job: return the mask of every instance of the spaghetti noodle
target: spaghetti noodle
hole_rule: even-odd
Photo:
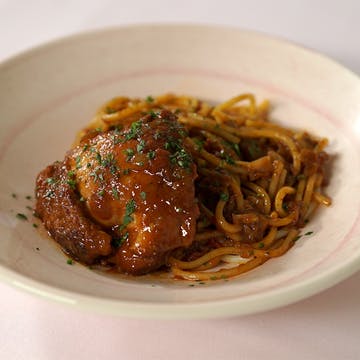
[[[324,167],[329,155],[324,151],[328,140],[317,138],[303,131],[295,131],[269,121],[269,101],[258,104],[253,94],[243,94],[218,105],[213,106],[196,98],[166,94],[155,98],[135,99],[124,97],[115,98],[103,105],[87,128],[78,134],[75,146],[88,133],[98,128],[105,132],[121,124],[135,122],[145,114],[167,110],[175,114],[178,120],[185,128],[187,133],[185,143],[196,165],[198,176],[195,182],[196,195],[200,211],[195,239],[190,246],[176,249],[167,258],[167,265],[174,277],[190,280],[210,280],[232,277],[248,271],[275,257],[281,256],[291,248],[299,236],[300,229],[310,220],[319,205],[329,206],[332,200],[321,191],[327,180]]]

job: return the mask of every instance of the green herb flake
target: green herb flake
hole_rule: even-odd
[[[262,242],[261,241],[258,245],[258,249],[261,249],[265,247],[265,244]]]
[[[230,196],[226,193],[221,193],[220,195],[220,199],[223,201],[228,201],[229,197]]]
[[[308,236],[313,234],[315,232],[311,231],[308,231],[310,232],[306,232],[305,235]]]
[[[98,152],[96,152],[95,156],[97,161],[98,161],[101,166],[102,164],[102,157],[100,153]]]
[[[129,215],[130,215],[135,211],[136,207],[136,203],[134,199],[132,199],[128,201],[126,205],[126,214]]]
[[[119,195],[117,190],[116,187],[112,187],[112,191],[113,197],[117,200],[119,200]]]
[[[124,235],[119,238],[113,238],[112,241],[112,246],[114,246],[116,248],[120,247],[128,238],[129,237],[129,233],[127,231]]]
[[[234,150],[239,157],[241,157],[241,152],[238,144],[237,143],[233,143],[232,146]]]
[[[149,114],[152,119],[154,119],[158,116],[157,115],[153,110],[150,110],[148,114]]]
[[[223,150],[221,150],[220,155],[220,156],[224,161],[225,159],[225,162],[231,165],[234,165],[235,163],[235,162],[231,156]]]
[[[76,180],[72,179],[68,179],[66,183],[69,185],[72,190],[75,190],[76,188]]]
[[[81,157],[79,156],[77,156],[75,160],[76,164],[76,169],[80,169],[81,167]]]
[[[38,225],[35,223],[32,224],[32,225],[34,228],[38,228]]]
[[[197,138],[193,138],[195,139],[193,140],[196,146],[195,147],[197,151],[201,151],[202,150],[204,145],[204,141]]]
[[[73,265],[73,260],[71,259],[67,259],[67,264],[69,265]]]
[[[54,178],[50,177],[46,179],[46,182],[49,184],[55,184],[56,182],[56,180]]]
[[[137,144],[137,148],[136,148],[138,153],[142,153],[145,147],[145,141],[143,139]]]
[[[102,197],[104,195],[105,191],[106,190],[102,189],[97,192],[98,196]]]
[[[153,160],[155,157],[155,151],[153,150],[149,151],[147,154],[147,158],[151,160]]]
[[[215,276],[212,276],[211,275],[210,280],[216,280],[219,279]]]
[[[28,200],[31,200],[32,198],[32,196],[28,195],[24,197]]]
[[[26,215],[22,213],[18,213],[17,212],[16,217],[21,220],[27,221],[28,219]]]
[[[126,161],[129,162],[132,158],[133,157],[135,152],[134,151],[133,149],[129,148],[127,149],[125,149],[124,152],[127,157],[126,156]]]
[[[256,159],[260,157],[261,155],[261,150],[258,144],[255,140],[251,140],[248,149],[250,155],[252,159]]]
[[[125,134],[125,138],[126,140],[130,140],[135,138],[140,135],[141,131],[142,123],[139,119],[139,121],[133,122],[131,125],[129,132]]]
[[[17,194],[13,193],[11,195],[15,200],[17,198]]]
[[[144,200],[146,200],[146,192],[142,191],[141,193],[140,191],[140,197]]]
[[[172,164],[176,164],[181,167],[184,168],[189,168],[190,164],[192,163],[192,159],[190,154],[185,151],[185,149],[181,149],[170,155],[170,161]]]
[[[154,99],[153,97],[149,95],[149,96],[146,97],[146,102],[151,103],[155,100]]]
[[[109,106],[107,106],[105,110],[106,114],[112,114],[117,112],[117,110]]]
[[[298,241],[298,240],[303,236],[299,235],[294,239],[294,242]]]

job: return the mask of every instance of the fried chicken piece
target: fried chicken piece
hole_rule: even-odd
[[[196,228],[196,222],[199,212],[195,198],[194,181],[196,177],[196,168],[184,142],[186,135],[183,128],[176,120],[176,116],[168,111],[162,111],[157,114],[146,115],[138,121],[104,132],[96,132],[85,137],[80,144],[68,153],[64,161],[69,172],[67,182],[74,187],[80,200],[74,206],[83,208],[93,226],[100,226],[99,231],[111,234],[112,253],[99,251],[98,257],[104,262],[104,255],[110,255],[105,258],[106,262],[116,267],[118,271],[133,274],[143,274],[156,269],[165,263],[168,255],[174,249],[190,245],[194,239]],[[78,238],[71,238],[66,242],[60,242],[55,235],[52,236],[82,261],[85,260],[80,252],[75,253],[72,249],[78,247],[72,241],[79,242]],[[40,193],[37,202],[42,202]],[[61,199],[56,204],[61,207]]]
[[[73,257],[87,264],[91,264],[100,256],[105,256],[111,254],[111,236],[105,232],[101,230],[100,226],[91,221],[87,216],[77,194],[75,193],[73,183],[67,167],[64,163],[57,162],[45,168],[38,176],[36,183],[36,193],[37,201],[35,210],[37,215],[41,218],[50,235],[61,245],[63,249]]]

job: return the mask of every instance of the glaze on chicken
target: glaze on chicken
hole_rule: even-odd
[[[49,166],[38,175],[36,186],[37,205],[35,210],[43,221],[51,236],[73,257],[81,262],[88,264],[101,263],[110,265],[121,272],[138,275],[157,269],[164,264],[172,250],[190,245],[193,241],[196,230],[196,222],[199,212],[195,197],[194,181],[197,175],[194,163],[184,141],[186,134],[183,127],[176,121],[176,115],[168,111],[163,111],[145,115],[137,121],[112,128],[105,132],[93,131],[84,136],[80,144],[68,152],[63,162],[57,162]]]

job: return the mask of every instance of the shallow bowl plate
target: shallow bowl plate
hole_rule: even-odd
[[[326,57],[286,42],[256,33],[220,27],[158,25],[124,27],[77,35],[36,48],[3,63],[0,68],[0,277],[7,282],[36,294],[75,306],[127,316],[167,318],[215,317],[254,313],[294,302],[334,285],[360,268],[360,222],[359,218],[360,186],[359,156],[360,152],[360,82],[357,76]],[[30,209],[33,204],[34,181],[38,172],[54,160],[61,159],[73,141],[75,133],[87,123],[100,104],[117,95],[137,96],[158,95],[167,92],[192,95],[212,102],[219,102],[243,92],[254,92],[259,100],[268,98],[273,105],[271,117],[280,124],[309,131],[330,138],[329,151],[333,156],[331,181],[325,192],[334,199],[331,208],[322,209],[304,231],[313,233],[303,236],[285,256],[269,261],[261,267],[230,281],[217,281],[189,286],[181,282],[163,282],[152,279],[138,280],[106,275],[77,264],[69,265],[65,256],[43,233],[31,225],[39,221],[32,217]],[[28,221],[15,217],[18,212],[28,216]]]

